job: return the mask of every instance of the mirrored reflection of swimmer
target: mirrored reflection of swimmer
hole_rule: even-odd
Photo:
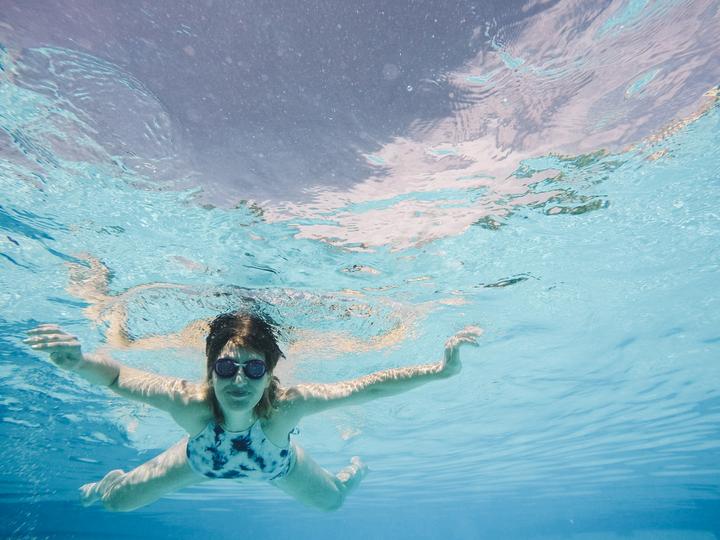
[[[75,255],[85,263],[68,263],[69,279],[68,292],[88,304],[83,312],[93,323],[106,325],[105,338],[108,349],[124,349],[157,350],[169,348],[203,350],[205,337],[209,329],[210,319],[196,319],[175,333],[134,337],[128,329],[128,306],[134,299],[163,290],[190,295],[199,295],[198,291],[189,286],[170,283],[156,283],[139,285],[118,294],[109,293],[110,270],[99,260],[87,254]],[[389,311],[389,318],[396,322],[390,327],[366,339],[362,339],[345,332],[294,327],[285,330],[285,337],[290,338],[288,353],[297,356],[308,353],[312,350],[313,356],[326,355],[331,351],[322,351],[323,345],[332,343],[332,353],[358,353],[384,349],[402,342],[408,335],[418,319],[433,308],[429,305],[405,306],[386,300],[382,302]],[[239,287],[232,287],[226,290],[208,292],[207,304],[216,304],[219,297],[226,297],[219,310],[248,308],[252,309],[261,303],[279,307],[286,306],[289,310],[296,311],[304,306],[315,311],[328,311],[336,318],[349,318],[366,319],[374,314],[374,309],[366,304],[355,301],[355,297],[346,293],[336,298],[284,289],[276,290],[252,290]]]
[[[47,353],[57,366],[74,372],[90,382],[107,387],[121,395],[156,407],[167,412],[189,435],[158,456],[128,472],[113,469],[100,481],[81,486],[81,499],[86,506],[100,500],[107,510],[129,511],[149,504],[166,494],[196,483],[219,478],[243,480],[251,479],[268,481],[304,504],[326,511],[338,509],[352,490],[356,488],[366,472],[366,466],[355,456],[347,467],[334,475],[322,468],[299,446],[289,439],[303,417],[341,406],[355,405],[404,392],[430,381],[444,379],[461,371],[460,348],[464,345],[476,345],[481,329],[469,326],[448,340],[442,360],[436,363],[380,371],[353,380],[331,384],[301,384],[285,388],[272,373],[283,354],[278,346],[274,326],[257,314],[236,312],[220,315],[211,322],[206,340],[206,381],[198,383],[153,374],[126,366],[105,355],[83,354],[78,340],[54,325],[43,325],[31,331],[25,342],[35,350]]]

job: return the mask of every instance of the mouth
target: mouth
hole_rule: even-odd
[[[229,389],[226,393],[231,396],[234,397],[243,397],[248,395],[249,393],[248,391],[241,389],[236,389],[238,388],[234,389]]]

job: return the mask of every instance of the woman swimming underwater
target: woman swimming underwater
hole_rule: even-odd
[[[167,412],[189,435],[161,454],[127,473],[121,470],[110,471],[102,480],[80,487],[83,505],[100,500],[107,510],[128,511],[150,504],[165,494],[193,484],[217,478],[266,480],[305,504],[323,510],[338,510],[346,497],[360,482],[367,469],[358,457],[334,476],[308,456],[300,446],[290,441],[290,435],[303,417],[340,406],[353,405],[404,392],[425,383],[457,374],[461,368],[459,350],[462,345],[478,345],[476,340],[482,331],[476,327],[467,327],[447,341],[442,361],[435,363],[380,371],[354,380],[329,384],[302,384],[284,389],[272,373],[282,355],[272,325],[256,314],[235,312],[220,315],[211,322],[206,341],[206,382],[198,383],[153,374],[126,366],[106,356],[83,354],[78,340],[55,325],[42,325],[28,332],[30,337],[25,340],[33,349],[47,353],[57,366],[73,371],[90,382],[108,387],[118,394],[156,407]]]

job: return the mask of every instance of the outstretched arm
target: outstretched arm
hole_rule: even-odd
[[[199,386],[180,379],[150,373],[123,365],[106,355],[82,354],[80,343],[76,337],[67,333],[55,325],[42,325],[28,332],[29,337],[24,342],[36,350],[48,353],[52,362],[61,368],[74,372],[92,383],[107,387],[125,397],[146,403],[168,412],[184,427],[194,429],[195,425],[187,426],[188,420],[194,416],[193,412],[201,412],[207,407],[205,403]]]
[[[288,389],[287,396],[290,410],[299,417],[308,415],[339,406],[354,405],[408,391],[431,381],[450,377],[460,372],[461,366],[459,350],[462,345],[477,346],[477,339],[482,333],[481,328],[469,326],[448,340],[445,346],[444,357],[440,362],[415,366],[383,370],[357,379],[330,384],[303,384]]]

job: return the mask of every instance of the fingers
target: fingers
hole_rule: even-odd
[[[64,347],[78,347],[82,344],[76,339],[69,338],[66,336],[59,336],[54,339],[30,338],[22,341],[33,349],[40,350]]]
[[[54,324],[42,324],[33,329],[27,331],[27,334],[32,335],[55,333],[62,332],[59,326]]]
[[[58,325],[52,324],[44,324],[36,327],[26,332],[29,336],[33,337],[37,337],[44,338],[55,336],[65,336],[69,338],[75,339],[75,336],[68,333],[61,329]]]
[[[35,350],[48,350],[62,348],[72,348],[79,347],[80,345],[79,341],[56,341],[52,342],[31,344],[30,343],[30,347]]]
[[[76,337],[65,332],[56,325],[52,324],[45,324],[28,331],[27,333],[29,337],[23,340],[24,343],[37,350],[44,350],[62,347],[80,347],[80,342]]]
[[[74,370],[82,363],[83,359],[80,341],[73,335],[69,334],[53,324],[43,324],[27,332],[28,337],[22,341],[34,350],[49,354],[49,359],[57,366],[64,369]]]
[[[22,341],[29,345],[40,343],[51,342],[60,342],[76,340],[76,338],[67,334],[61,333],[63,334],[45,334],[33,336],[27,338]]]
[[[470,345],[475,347],[479,347],[479,344],[476,338],[472,337],[459,337],[456,342],[458,346],[459,345],[461,344]]]
[[[465,343],[477,345],[477,339],[484,333],[483,329],[477,326],[468,326],[455,335],[461,343]]]
[[[461,337],[478,338],[484,333],[483,329],[477,326],[470,326],[466,327],[455,335]]]
[[[483,329],[477,326],[467,326],[449,339],[446,343],[446,348],[455,348],[461,345],[468,345],[478,347],[479,345],[477,339],[484,333]]]

